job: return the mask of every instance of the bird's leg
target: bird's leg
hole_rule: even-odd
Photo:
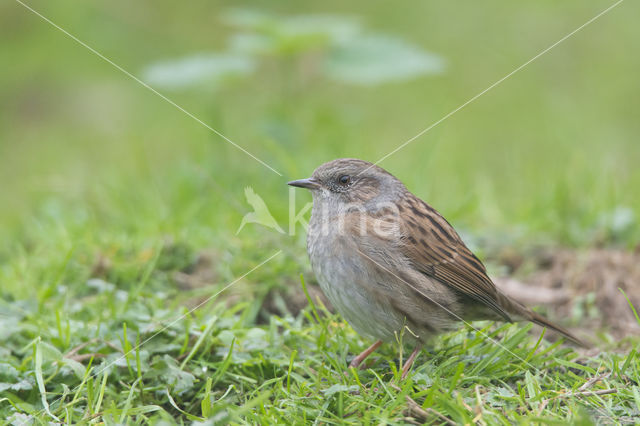
[[[408,373],[418,354],[422,348],[422,345],[418,344],[416,346],[411,354],[407,360],[404,364],[402,369],[402,373],[401,380],[404,380],[408,374]]]
[[[380,339],[373,344],[361,353],[358,355],[350,362],[349,367],[351,367],[358,368],[363,361],[383,343]]]

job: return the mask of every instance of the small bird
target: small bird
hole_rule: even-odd
[[[281,233],[285,233],[274,219],[262,198],[254,192],[254,190],[250,187],[245,187],[245,196],[248,203],[253,207],[254,211],[246,214],[243,218],[236,234],[237,235],[247,223],[256,223],[276,230]]]
[[[292,181],[288,185],[312,190],[313,204],[307,239],[307,249],[312,268],[325,295],[335,308],[358,333],[377,341],[352,360],[350,367],[357,367],[384,342],[394,341],[402,333],[404,340],[416,345],[403,367],[402,378],[406,377],[423,344],[434,335],[453,329],[461,321],[485,320],[530,321],[558,332],[577,344],[585,345],[567,330],[543,317],[500,291],[490,279],[482,262],[469,250],[455,230],[442,215],[407,189],[402,182],[385,170],[371,163],[356,159],[345,158],[331,161],[318,167],[310,178]]]

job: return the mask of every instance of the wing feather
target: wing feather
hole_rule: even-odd
[[[488,276],[484,266],[480,261],[467,247],[452,226],[434,209],[415,196],[409,195],[401,208],[408,215],[402,215],[401,230],[404,240],[401,248],[404,254],[417,270],[447,286],[461,294],[476,300],[486,305],[506,320],[511,321],[510,315],[498,302],[498,291],[494,284]]]

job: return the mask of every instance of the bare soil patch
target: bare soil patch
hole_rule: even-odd
[[[533,258],[534,268],[531,272],[519,273],[525,266],[516,267],[516,277],[496,278],[496,284],[511,296],[530,306],[545,306],[551,318],[577,322],[574,326],[578,329],[596,331],[605,330],[617,338],[640,334],[640,326],[624,294],[624,292],[636,308],[640,308],[640,252],[614,249],[592,249],[584,251],[559,249],[543,251]]]

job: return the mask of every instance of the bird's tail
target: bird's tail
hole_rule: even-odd
[[[543,327],[546,327],[555,331],[562,335],[575,344],[584,348],[588,348],[589,346],[586,342],[582,340],[577,337],[572,333],[563,327],[549,320],[543,316],[533,311],[529,310],[530,317],[528,318],[530,321]]]
[[[507,299],[503,301],[503,306],[508,306],[508,311],[514,315],[514,319],[519,320],[527,320],[539,325],[550,329],[560,334],[575,344],[584,348],[591,347],[586,342],[576,336],[565,328],[553,322],[541,315],[528,308],[519,302],[501,293],[502,298]]]

